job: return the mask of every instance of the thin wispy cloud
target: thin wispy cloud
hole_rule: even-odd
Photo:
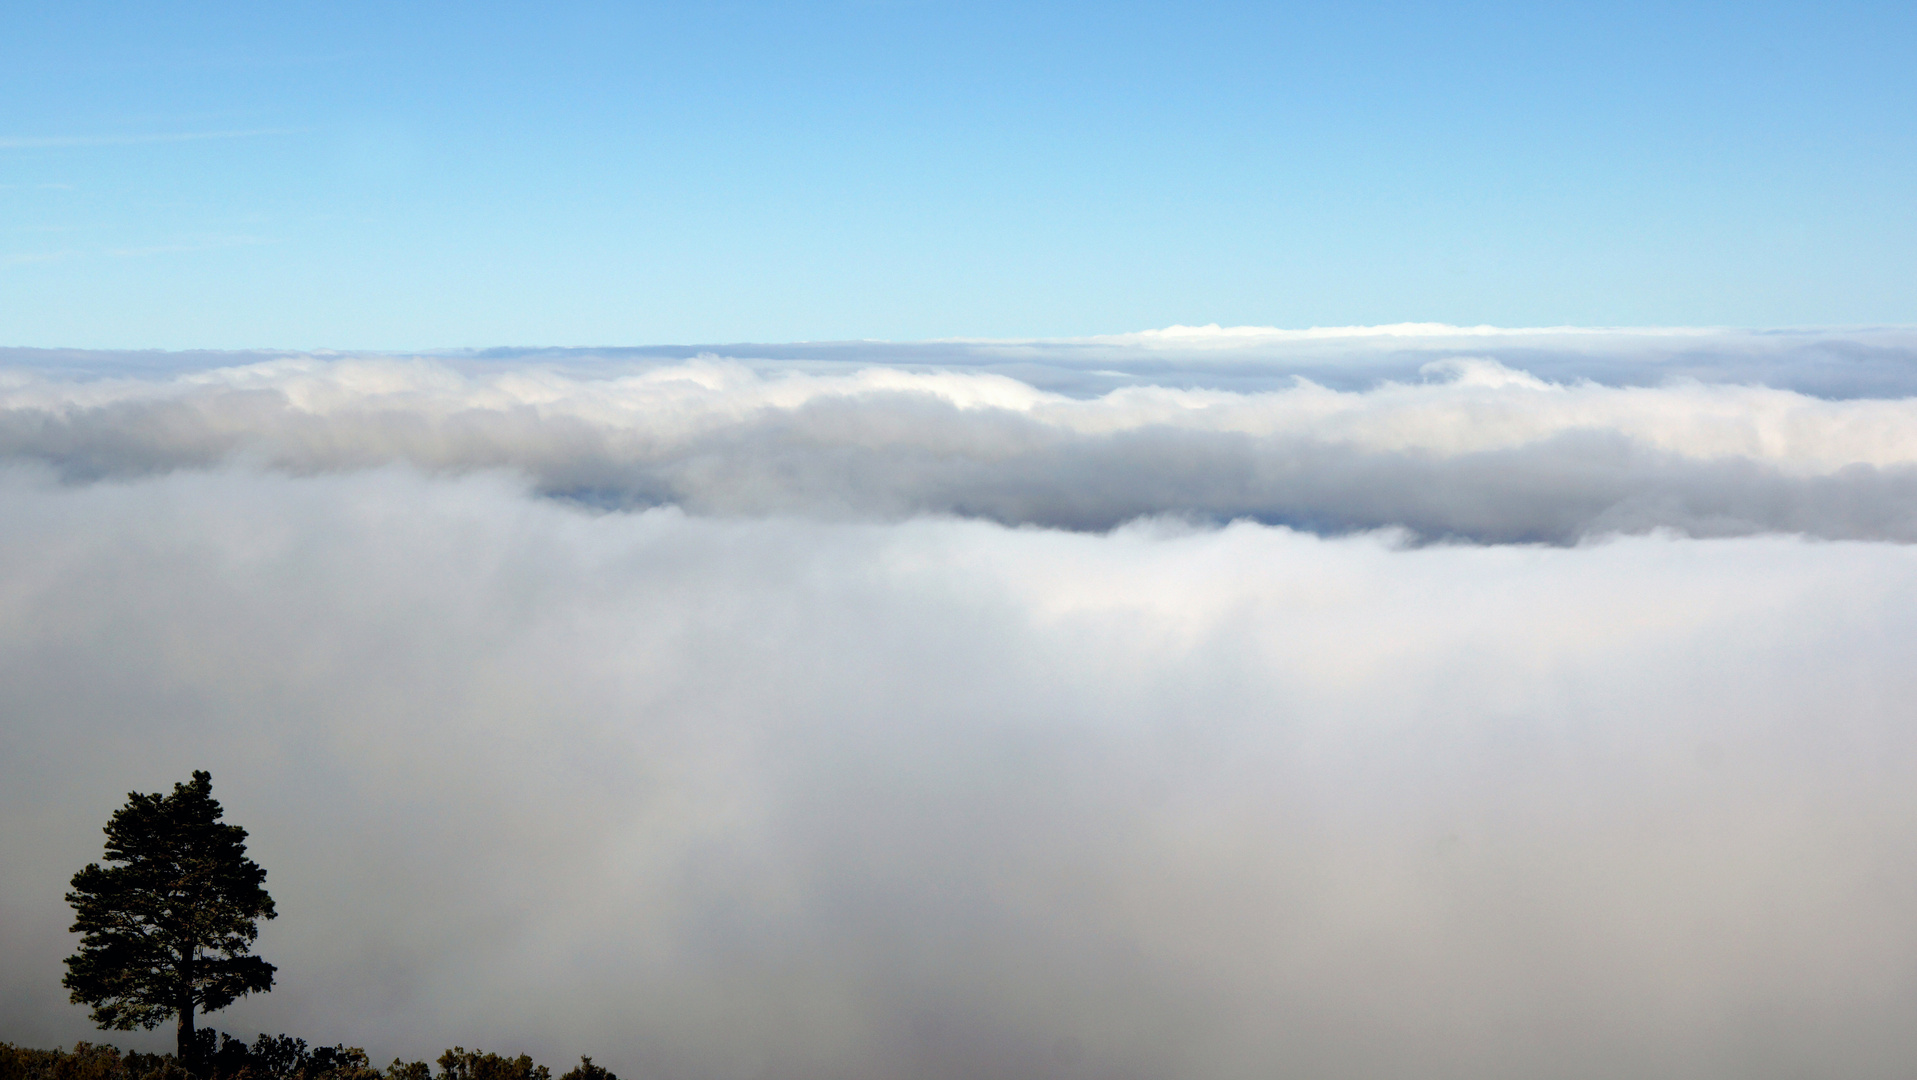
[[[1896,397],[1917,394],[1917,327],[1754,330],[1685,328],[1458,328],[1435,323],[1399,326],[1277,330],[1263,327],[1185,328],[1071,339],[962,339],[922,342],[717,343],[630,348],[498,349],[447,354],[499,362],[523,361],[564,368],[577,364],[693,358],[706,353],[768,367],[815,371],[877,366],[994,371],[1039,387],[1077,396],[1100,395],[1123,381],[1168,387],[1253,391],[1283,388],[1298,376],[1337,389],[1365,389],[1386,380],[1419,381],[1425,365],[1452,360],[1490,360],[1549,381],[1654,386],[1678,380],[1770,386],[1825,397]]]
[[[56,252],[38,252],[16,253],[0,255],[0,265],[16,266],[37,264],[80,257],[81,253],[76,251],[60,251]]]
[[[259,138],[301,134],[305,129],[291,128],[266,128],[235,130],[89,135],[28,136],[0,136],[0,150],[108,147]]]
[[[116,258],[138,258],[169,254],[180,254],[240,247],[248,247],[276,243],[274,239],[266,237],[239,236],[204,239],[165,244],[130,247],[110,248],[105,253]]]

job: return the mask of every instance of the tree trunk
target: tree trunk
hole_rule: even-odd
[[[199,1064],[196,1059],[197,1044],[194,1015],[192,959],[190,955],[182,965],[176,1048],[176,1060],[189,1074],[199,1075]]]

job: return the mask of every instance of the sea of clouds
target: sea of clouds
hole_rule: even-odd
[[[1900,330],[1782,333],[1401,328],[1299,332],[1184,328],[1090,340],[462,352],[434,356],[0,353],[0,1037],[45,1045],[89,1036],[60,987],[66,877],[100,852],[99,826],[130,789],[159,791],[205,767],[280,901],[259,950],[281,968],[279,988],[210,1021],[423,1057],[455,1043],[564,1060],[585,1052],[629,1079],[968,1077],[1893,1077],[1917,1056],[1917,334]]]
[[[0,462],[41,465],[74,482],[239,464],[300,476],[400,463],[441,476],[499,469],[527,479],[537,492],[611,509],[677,506],[696,514],[894,522],[928,514],[1099,532],[1145,516],[1217,523],[1245,519],[1329,534],[1396,528],[1419,540],[1574,543],[1594,536],[1670,529],[1693,537],[1788,533],[1835,539],[1917,540],[1917,334],[1887,331],[1831,336],[1460,331],[1417,327],[1272,338],[1249,332],[1187,330],[1088,342],[840,347],[826,358],[762,346],[786,358],[546,356],[201,358],[201,365],[24,353],[0,384]],[[1826,391],[1750,381],[1781,368]]]

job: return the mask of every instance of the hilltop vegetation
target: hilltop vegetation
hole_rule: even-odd
[[[170,1018],[178,1021],[175,1054],[126,1053],[111,1045],[77,1042],[71,1051],[33,1049],[0,1042],[0,1080],[552,1080],[551,1071],[523,1054],[511,1057],[454,1046],[438,1057],[436,1075],[426,1062],[395,1059],[382,1069],[359,1046],[309,1046],[305,1039],[262,1033],[251,1043],[195,1025],[195,1011],[215,1011],[242,997],[272,990],[275,966],[251,954],[259,920],[275,918],[275,904],[263,885],[267,872],[245,854],[246,829],[222,821],[224,809],[211,795],[211,774],[195,770],[190,782],[175,784],[173,794],[133,792],[106,825],[105,865],[89,864],[74,876],[67,898],[78,916],[70,931],[83,934],[78,953],[67,958],[65,984],[73,1002],[93,1006],[92,1017],[102,1029],[152,1029]],[[583,1058],[559,1080],[619,1080],[613,1073]]]
[[[427,1062],[396,1059],[382,1069],[373,1065],[364,1049],[342,1045],[309,1047],[304,1039],[262,1034],[251,1044],[221,1032],[216,1042],[213,1030],[197,1032],[199,1071],[189,1072],[174,1055],[122,1051],[111,1045],[79,1042],[70,1050],[40,1050],[0,1042],[0,1080],[552,1080],[551,1070],[523,1054],[511,1057],[458,1047],[446,1050],[437,1060],[437,1073]],[[558,1080],[618,1080],[616,1075],[582,1056],[578,1065],[560,1076]]]

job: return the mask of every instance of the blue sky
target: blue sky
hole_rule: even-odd
[[[1917,322],[1917,17],[1911,4],[1405,5],[870,3],[642,5],[19,5],[0,46],[0,341],[36,346],[366,348],[1093,334],[1189,322],[1302,326],[1417,321],[1514,325],[1831,325]]]

